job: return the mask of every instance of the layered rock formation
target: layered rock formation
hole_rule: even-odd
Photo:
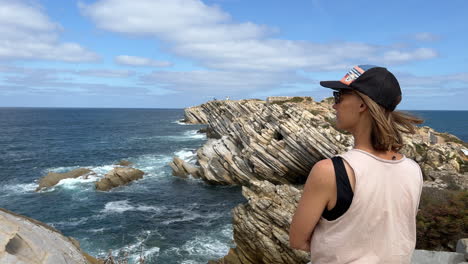
[[[288,236],[289,225],[302,191],[302,185],[315,162],[328,158],[352,148],[353,142],[351,135],[335,129],[331,97],[320,102],[315,102],[309,97],[290,97],[283,100],[276,98],[267,102],[259,100],[221,101],[211,101],[199,106],[185,109],[185,119],[192,123],[200,123],[207,124],[212,136],[197,152],[197,167],[175,158],[171,165],[175,175],[191,175],[213,184],[234,184],[243,185],[243,194],[248,200],[247,204],[240,205],[233,210],[234,237],[237,247],[230,250],[229,254],[217,263],[307,263],[308,257],[304,252],[293,250],[289,247]],[[444,133],[439,133],[428,127],[418,128],[416,135],[404,135],[405,146],[400,152],[420,163],[427,184],[439,187],[468,188],[467,156],[468,146],[455,136]]]
[[[39,185],[36,189],[36,191],[38,191],[44,188],[48,188],[54,186],[61,180],[69,178],[77,178],[81,176],[85,176],[85,177],[89,175],[95,174],[94,172],[88,169],[84,168],[80,168],[64,173],[60,173],[50,172],[45,176],[39,180]]]
[[[268,104],[264,101],[258,100],[223,101],[211,101],[199,106],[185,109],[186,119],[193,123],[200,119],[208,125],[207,129],[213,135],[197,153],[199,167],[197,172],[191,169],[192,176],[201,178],[210,183],[248,185],[250,180],[267,180],[275,184],[303,183],[313,165],[319,160],[331,157],[352,148],[353,140],[350,135],[334,128],[334,117],[331,100],[327,99],[316,103],[309,97],[294,97],[284,101],[274,100]],[[463,150],[468,149],[468,145],[455,136],[445,133],[439,133],[428,127],[420,127],[415,135],[404,135],[405,146],[401,152],[419,163],[423,171],[424,177],[429,183],[443,182],[437,186],[452,185],[464,189],[468,188],[466,173],[468,169],[468,159]],[[194,167],[179,161],[170,163],[177,175],[187,174],[185,167]]]
[[[107,191],[118,186],[125,185],[135,180],[143,178],[144,172],[135,168],[121,167],[117,167],[112,170],[108,173],[102,179],[95,183],[96,189],[102,191]]]
[[[25,217],[0,208],[0,263],[5,264],[52,264],[63,263],[74,264],[101,263],[81,250],[77,241],[71,238],[63,236],[60,232],[49,226],[36,220]]]

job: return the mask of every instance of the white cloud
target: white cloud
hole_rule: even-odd
[[[286,73],[276,73],[257,71],[253,72],[221,71],[204,71],[177,72],[171,71],[156,71],[142,78],[142,84],[157,86],[172,90],[183,91],[196,92],[197,94],[206,93],[219,95],[228,93],[233,94],[243,94],[257,90],[275,88],[279,87],[286,88],[297,83],[311,83],[313,80],[299,76],[292,72]]]
[[[74,62],[81,62],[96,61],[99,59],[98,55],[84,48],[77,43],[59,42],[59,33],[62,29],[60,25],[50,21],[39,6],[33,6],[30,2],[20,1],[12,1],[0,0],[0,34],[2,37],[0,41],[0,59],[41,59]]]
[[[399,81],[399,82],[402,87],[406,86],[413,87],[425,87],[424,90],[428,87],[439,89],[445,87],[449,85],[456,86],[460,84],[464,86],[468,87],[468,72],[463,72],[451,74],[438,75],[420,76],[415,75],[407,73],[400,73],[396,72],[395,75]]]
[[[371,62],[375,64],[399,64],[416,60],[422,60],[431,58],[438,55],[435,51],[427,48],[409,49],[400,49],[389,46],[381,46],[364,43],[318,43],[306,41],[295,41],[271,38],[277,29],[262,25],[258,25],[250,22],[240,23],[235,22],[228,13],[215,6],[209,6],[198,0],[141,0],[137,1],[115,0],[101,0],[91,4],[79,3],[82,13],[90,18],[101,29],[130,35],[154,37],[161,40],[166,44],[165,48],[178,55],[192,59],[204,66],[212,69],[234,71],[288,71],[301,69],[310,71],[343,70],[359,62]]]
[[[165,61],[160,61],[147,58],[132,56],[124,55],[120,55],[115,58],[115,62],[122,65],[133,66],[139,66],[160,67],[167,67],[172,66],[172,63]]]
[[[96,81],[90,82],[84,81],[74,77],[83,75],[109,78],[124,77],[134,74],[132,71],[108,70],[80,70],[40,68],[23,68],[11,66],[4,66],[0,65],[0,89],[1,93],[16,94],[43,94],[54,95],[59,94],[68,95],[72,94],[77,95],[108,95],[117,94],[135,96],[148,96],[172,94],[175,92],[154,86],[146,87],[138,85],[120,85],[110,84],[106,81],[102,82]]]
[[[411,61],[430,59],[438,56],[437,52],[432,49],[426,48],[420,48],[410,51],[397,51],[399,50],[388,51],[384,53],[383,60],[386,64],[394,64],[403,63]]]
[[[416,40],[421,41],[428,41],[426,42],[436,41],[440,39],[440,36],[432,33],[426,32],[422,32],[414,34],[413,38]]]
[[[108,78],[123,78],[132,76],[136,73],[135,72],[127,70],[82,70],[80,71],[70,72],[78,75],[89,76],[99,77]]]

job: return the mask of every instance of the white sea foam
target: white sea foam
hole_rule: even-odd
[[[214,256],[223,256],[227,254],[231,245],[232,233],[232,225],[224,225],[221,229],[214,232],[202,235],[196,236],[191,240],[187,241],[182,247],[184,249],[188,251],[192,255],[198,255],[207,256],[205,255]],[[219,238],[219,234],[223,235]]]
[[[184,260],[180,263],[190,264],[195,263],[207,263],[194,260],[200,257],[207,257],[211,259],[219,258],[225,256],[228,252],[230,247],[234,246],[232,242],[232,225],[226,225],[220,228],[222,229],[213,230],[204,234],[199,235],[194,237],[190,240],[186,242],[179,248],[169,248],[169,254],[173,254],[181,256],[181,252],[186,252],[190,255]]]
[[[0,189],[3,195],[4,194],[17,194],[30,193],[34,192],[38,185],[36,184],[38,183],[21,183],[17,184],[9,184],[3,185]]]
[[[196,152],[195,152],[192,150],[183,149],[181,150],[177,151],[173,154],[176,156],[177,156],[183,160],[187,162],[194,162],[196,159]]]
[[[128,200],[124,200],[120,201],[117,201],[109,202],[105,204],[105,208],[101,211],[104,213],[122,213],[126,211],[134,209],[135,208],[131,205],[130,205]]]
[[[105,213],[122,213],[126,211],[135,211],[152,212],[159,213],[167,208],[163,206],[157,207],[158,206],[137,205],[136,206],[129,204],[131,203],[127,200],[122,200],[120,201],[114,201],[106,203],[104,209],[100,212]]]
[[[136,242],[132,244],[127,245],[118,249],[112,250],[114,258],[120,253],[128,253],[128,259],[129,263],[138,263],[140,256],[144,257],[145,261],[151,261],[151,259],[159,254],[160,248],[158,247],[148,247],[145,245],[147,240],[150,236],[152,232],[147,230],[141,233],[138,237]],[[108,252],[101,252],[99,255],[103,257],[107,257]]]
[[[197,139],[206,139],[206,134],[202,133],[198,133],[197,131],[199,130],[190,130],[185,132],[184,131],[184,135],[190,138]]]
[[[184,124],[183,119],[179,120],[173,121],[170,123],[175,123],[181,125],[192,125],[190,124],[185,123]]]
[[[218,212],[206,213],[202,213],[195,211],[193,211],[189,206],[187,209],[183,208],[177,208],[171,209],[167,211],[168,214],[172,214],[176,215],[172,218],[174,219],[169,219],[162,222],[162,224],[167,225],[180,222],[184,222],[191,221],[197,219],[201,219],[205,220],[200,224],[209,226],[211,225],[210,221],[218,219],[224,216],[224,214]]]
[[[86,176],[82,176],[75,178],[69,178],[60,180],[56,185],[62,187],[62,188],[71,190],[84,188],[85,185],[89,186],[88,182],[89,183],[92,183],[97,181],[100,177],[96,175],[90,175]]]

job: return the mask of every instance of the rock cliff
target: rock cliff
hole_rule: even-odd
[[[248,185],[250,180],[266,180],[276,184],[303,184],[309,172],[315,162],[335,155],[351,148],[353,144],[352,136],[334,128],[334,117],[331,100],[327,99],[316,103],[309,97],[294,97],[285,101],[275,101],[268,103],[260,100],[218,101],[211,101],[199,106],[185,109],[186,119],[194,123],[198,120],[208,125],[208,129],[216,136],[211,138],[197,152],[199,168],[196,168],[182,161],[172,162],[171,165],[176,175],[186,175],[188,166],[193,176],[214,184],[231,184]],[[425,126],[417,129],[417,133],[413,135],[404,135],[405,146],[400,152],[420,163],[427,185],[434,185],[442,187],[450,185],[468,189],[468,156],[464,154],[468,149],[468,144],[453,135],[438,132]]]
[[[197,151],[198,162],[196,167],[176,158],[170,164],[176,176],[192,176],[213,184],[243,185],[243,194],[248,200],[248,204],[242,204],[233,209],[233,225],[236,248],[230,250],[228,255],[215,263],[307,263],[309,258],[304,252],[294,250],[289,247],[288,236],[289,225],[302,192],[302,185],[315,162],[328,158],[352,148],[354,142],[352,136],[334,128],[334,116],[330,97],[318,103],[309,97],[290,97],[283,100],[276,98],[269,100],[210,101],[199,106],[185,109],[185,120],[191,123],[207,124],[210,139]],[[422,168],[426,185],[441,188],[453,187],[466,190],[468,186],[468,158],[465,154],[468,150],[468,145],[453,135],[438,132],[428,127],[420,127],[415,135],[404,135],[405,146],[400,152],[419,163]]]

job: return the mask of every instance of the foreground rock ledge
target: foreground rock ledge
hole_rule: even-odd
[[[108,173],[99,181],[95,183],[96,189],[102,191],[107,191],[113,188],[125,185],[135,180],[143,178],[144,172],[138,169],[125,167],[119,167],[115,168]]]
[[[51,227],[39,221],[20,215],[14,213],[5,209],[0,208],[0,263],[5,264],[53,264],[64,263],[71,264],[102,263],[81,250],[77,241],[63,235],[58,231]]]

